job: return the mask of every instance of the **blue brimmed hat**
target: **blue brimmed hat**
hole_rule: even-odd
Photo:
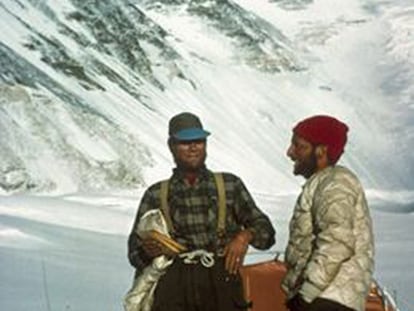
[[[169,136],[179,141],[186,141],[206,139],[210,134],[210,132],[204,130],[202,124],[200,120],[197,116],[193,114],[188,112],[184,112],[179,114],[172,117],[169,123]]]

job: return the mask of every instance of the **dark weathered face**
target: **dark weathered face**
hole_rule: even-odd
[[[173,155],[175,161],[178,167],[187,171],[195,171],[199,169],[204,166],[207,153],[206,152],[206,140],[193,140],[189,141],[172,141],[170,144],[170,149]]]
[[[291,143],[287,151],[288,156],[294,163],[294,169],[293,171],[294,175],[301,175],[308,178],[314,174],[317,170],[317,158],[315,154],[315,147],[310,143],[301,137],[294,134],[292,138]]]

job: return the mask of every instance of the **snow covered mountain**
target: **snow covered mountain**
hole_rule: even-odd
[[[414,158],[410,150],[413,143],[413,52],[414,6],[408,2],[352,0],[346,2],[329,0],[281,0],[277,1],[237,0],[114,0],[110,1],[48,0],[2,0],[0,4],[0,130],[0,189],[5,193],[32,191],[50,191],[65,192],[140,187],[168,174],[172,163],[165,144],[167,121],[175,113],[188,109],[199,114],[213,134],[209,148],[209,166],[215,169],[233,170],[243,176],[253,188],[265,192],[285,192],[297,187],[297,181],[291,177],[291,166],[285,155],[292,125],[299,119],[314,113],[330,113],[346,121],[351,126],[350,141],[344,161],[355,169],[369,188],[397,190],[413,188]]]
[[[410,0],[158,0],[0,0],[0,263],[0,309],[15,311],[26,310],[122,310],[122,297],[130,285],[133,272],[125,257],[126,236],[133,220],[138,200],[145,186],[170,174],[172,161],[166,145],[168,119],[176,113],[189,110],[200,115],[206,128],[212,132],[208,148],[208,165],[211,169],[230,171],[241,176],[261,207],[268,213],[277,229],[277,243],[273,251],[283,251],[286,244],[288,223],[301,180],[292,176],[292,164],[285,154],[293,125],[301,118],[318,113],[329,113],[342,119],[350,125],[349,143],[342,161],[360,176],[367,191],[373,217],[376,242],[376,278],[393,293],[401,310],[413,311],[414,245],[412,222],[414,207],[414,156],[411,150],[414,139],[414,5]],[[251,252],[248,261],[275,255]]]

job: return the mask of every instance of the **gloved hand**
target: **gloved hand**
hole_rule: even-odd
[[[286,304],[287,308],[291,311],[305,311],[309,309],[310,303],[309,303],[304,300],[300,294],[296,294],[293,298],[289,299]]]

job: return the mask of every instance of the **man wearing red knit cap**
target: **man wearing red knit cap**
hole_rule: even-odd
[[[330,116],[318,115],[300,121],[293,129],[293,135],[287,154],[294,163],[294,174],[304,176],[306,180],[296,204],[290,224],[289,240],[285,255],[288,271],[281,285],[287,294],[287,305],[290,311],[329,311],[333,310],[344,311],[365,311],[365,301],[370,287],[374,266],[374,247],[371,218],[362,186],[356,176],[348,169],[337,164],[344,150],[347,140],[348,125]]]

